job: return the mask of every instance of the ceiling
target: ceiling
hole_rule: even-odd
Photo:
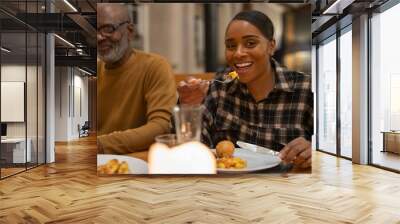
[[[316,44],[329,37],[336,33],[337,31],[342,29],[351,24],[354,17],[357,17],[361,14],[368,12],[373,12],[377,8],[389,1],[387,0],[330,0],[325,4],[321,4],[326,1],[317,0],[313,13],[312,30],[313,44]]]
[[[46,0],[0,0],[0,27],[2,31],[1,40],[2,46],[12,50],[6,57],[2,57],[2,60],[17,60],[25,57],[30,58],[35,55],[36,51],[44,49],[43,43],[37,43],[37,33],[49,32],[53,32],[74,45],[73,47],[59,38],[55,38],[56,65],[80,66],[95,73],[96,69],[96,4],[99,2],[127,2],[132,3],[133,0],[47,0],[48,4],[46,7]],[[335,0],[292,0],[288,1],[274,0],[270,0],[269,3],[280,3],[289,9],[297,6],[289,3],[312,3],[312,29],[313,39],[319,36],[330,35],[323,32],[333,27],[337,22],[347,15],[353,16],[360,12],[376,7],[386,2],[388,0],[336,0],[344,3],[339,14],[324,14],[325,10],[334,4]],[[143,0],[139,2],[158,2],[164,0]],[[20,34],[27,32],[26,36]],[[52,13],[48,13],[52,7]]]
[[[27,60],[37,57],[37,51],[44,50],[44,43],[36,43],[44,39],[41,33],[48,32],[54,33],[71,44],[69,44],[57,37],[55,39],[55,44],[56,66],[75,66],[80,67],[94,74],[96,70],[96,28],[96,0],[68,0],[72,7],[62,0],[56,0],[48,1],[47,9],[44,0],[40,1],[34,0],[0,0],[0,27],[2,31],[1,38],[1,45],[12,51],[6,54],[2,52],[2,61],[13,63],[23,63]],[[48,13],[52,7],[52,13]],[[28,33],[22,36],[21,33]]]

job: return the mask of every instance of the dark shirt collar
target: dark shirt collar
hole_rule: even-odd
[[[292,86],[293,88],[293,82],[289,80],[289,77],[287,69],[281,66],[280,65],[275,59],[271,58],[271,64],[275,71],[275,84],[274,89],[281,90],[287,92],[293,92]]]

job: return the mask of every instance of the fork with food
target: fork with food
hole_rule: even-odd
[[[202,103],[207,93],[209,86],[212,82],[216,82],[225,84],[239,78],[237,73],[234,71],[223,75],[222,80],[219,79],[207,80],[198,79],[193,77],[189,77],[184,81],[180,81],[177,88],[179,95],[180,102],[183,104],[193,105],[200,104]]]

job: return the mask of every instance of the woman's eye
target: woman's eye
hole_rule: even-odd
[[[248,41],[244,44],[246,44],[246,47],[251,47],[249,48],[254,47],[255,47],[257,43],[254,41]]]
[[[229,49],[233,49],[237,46],[235,44],[231,43],[226,43],[226,48]]]

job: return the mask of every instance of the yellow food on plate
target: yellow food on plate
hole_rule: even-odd
[[[228,158],[232,157],[235,149],[235,146],[231,141],[227,140],[222,140],[224,141],[220,141],[216,146],[216,156],[219,158]]]
[[[125,174],[129,173],[129,168],[128,164],[124,161],[120,164],[118,171],[116,172],[119,174]]]
[[[218,158],[217,161],[217,168],[223,168],[228,169],[232,168],[237,169],[242,169],[247,167],[247,163],[245,160],[238,157],[233,157],[231,158]]]
[[[130,172],[128,164],[124,161],[123,160],[120,164],[119,161],[116,159],[111,159],[113,160],[109,160],[106,164],[98,166],[97,171],[100,174],[127,174]]]
[[[247,161],[239,157],[233,157],[235,149],[235,146],[231,141],[227,140],[223,140],[218,143],[216,147],[217,167],[217,168],[221,168],[230,169],[230,168],[237,169],[242,169],[247,167]]]

